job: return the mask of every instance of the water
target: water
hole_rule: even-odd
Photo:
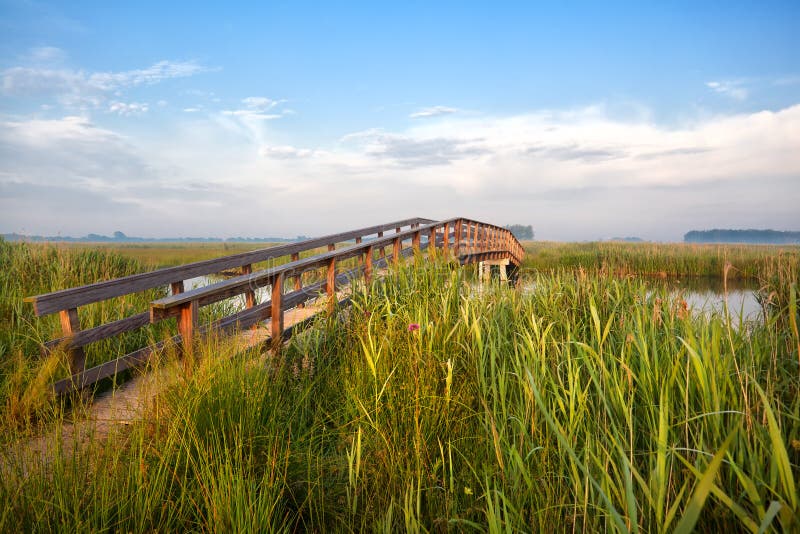
[[[724,315],[725,311],[726,294],[723,279],[716,277],[699,277],[695,278],[667,279],[653,283],[667,288],[673,298],[684,300],[691,311],[709,316],[713,314]],[[734,323],[759,320],[762,315],[762,308],[755,295],[759,285],[755,280],[729,280],[727,284],[727,304],[731,319]]]
[[[722,278],[711,277],[671,278],[664,279],[647,277],[644,282],[654,290],[666,289],[672,300],[678,302],[684,301],[688,309],[693,313],[708,316],[715,314],[724,316],[726,296],[725,288]],[[756,292],[759,287],[756,280],[729,280],[727,286],[727,304],[732,323],[736,326],[740,322],[758,321],[762,319],[762,308],[756,297]],[[524,284],[521,290],[526,292],[535,290],[535,283]]]

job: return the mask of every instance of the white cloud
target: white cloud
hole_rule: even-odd
[[[29,67],[12,67],[0,73],[2,92],[6,95],[14,96],[56,98],[66,107],[84,107],[96,108],[100,107],[113,96],[119,97],[126,89],[141,85],[152,85],[168,79],[194,75],[208,69],[194,62],[181,62],[161,61],[147,68],[115,72],[101,72],[89,73],[84,71],[59,68],[48,68],[39,66]]]
[[[266,158],[281,159],[289,159],[306,158],[311,156],[315,153],[309,149],[302,149],[287,145],[273,146],[268,146],[264,145],[259,149],[259,153]]]
[[[49,46],[42,46],[40,47],[35,47],[29,50],[25,57],[27,61],[35,63],[59,63],[64,61],[68,55],[60,48]]]
[[[206,68],[194,62],[174,62],[165,60],[143,69],[115,72],[102,72],[94,73],[88,76],[89,85],[105,91],[112,91],[116,89],[141,85],[151,85],[169,79],[191,76],[206,71]]]
[[[115,101],[109,105],[108,112],[118,114],[124,116],[139,115],[147,112],[150,106],[146,103],[139,103],[135,102],[127,103]]]
[[[223,115],[240,118],[251,121],[270,120],[278,119],[288,114],[293,113],[289,110],[282,110],[279,112],[275,109],[286,101],[280,100],[275,100],[260,96],[258,97],[249,97],[242,99],[243,108],[222,111]],[[266,113],[271,110],[276,110],[271,113]]]
[[[444,106],[435,106],[433,107],[423,108],[417,111],[410,114],[409,117],[413,119],[424,118],[428,118],[445,115],[448,115],[456,113],[459,111],[457,108],[448,107]]]
[[[219,113],[199,114],[135,141],[80,117],[0,123],[0,220],[12,230],[29,224],[36,197],[50,197],[60,216],[39,220],[61,225],[68,221],[91,226],[83,233],[101,228],[109,214],[128,213],[135,226],[129,234],[229,235],[234,234],[318,235],[329,229],[331,219],[342,229],[414,215],[442,218],[461,214],[495,222],[533,224],[539,237],[554,239],[588,239],[614,235],[638,235],[645,238],[678,239],[690,228],[752,225],[797,230],[796,202],[800,189],[800,104],[779,110],[708,117],[674,127],[659,126],[646,113],[628,120],[617,119],[600,106],[569,110],[547,110],[511,116],[446,116],[434,121],[415,121],[412,128],[391,131],[375,129],[348,135],[329,145],[291,146],[261,120]],[[28,195],[31,205],[23,204],[19,195]],[[279,104],[265,113],[280,113]],[[304,217],[293,216],[301,208]],[[42,233],[55,233],[57,226]]]
[[[717,93],[739,101],[743,101],[747,99],[749,95],[748,89],[744,87],[744,82],[740,80],[728,80],[726,81],[710,81],[705,83],[707,87]]]

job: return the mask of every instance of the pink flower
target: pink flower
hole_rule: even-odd
[[[408,330],[409,332],[413,332],[418,330],[420,329],[420,325],[417,323],[410,323],[408,326]]]

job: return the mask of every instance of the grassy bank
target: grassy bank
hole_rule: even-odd
[[[9,243],[0,239],[0,364],[0,405],[3,409],[2,430],[8,426],[25,425],[54,406],[48,399],[47,384],[57,379],[67,376],[67,358],[58,350],[46,357],[41,356],[41,346],[44,341],[61,337],[61,327],[57,313],[36,319],[31,305],[23,301],[24,297],[91,283],[145,271],[151,267],[137,260],[100,249],[67,248],[45,244]],[[154,291],[113,299],[83,307],[79,311],[82,327],[89,328],[147,309],[148,302],[164,292]],[[156,326],[90,345],[86,350],[88,366],[95,365],[108,360],[110,356],[124,354],[164,335],[164,327]]]
[[[728,264],[727,278],[766,278],[782,270],[797,272],[800,268],[800,246],[712,245],[604,242],[575,243],[526,242],[524,268],[549,271],[556,269],[580,269],[623,276],[628,275],[643,275],[709,277],[722,277]]]
[[[769,321],[732,329],[723,315],[693,316],[663,293],[653,293],[642,281],[569,271],[535,274],[534,291],[524,294],[505,287],[475,288],[468,270],[427,263],[415,269],[407,267],[358,296],[349,312],[320,320],[315,328],[293,339],[280,357],[233,358],[229,343],[207,340],[190,372],[166,355],[160,365],[172,366],[171,384],[144,421],[73,451],[24,459],[24,447],[11,448],[0,487],[0,498],[5,503],[0,530],[318,530],[471,530],[690,531],[798,529],[800,462],[800,392],[796,297],[789,284],[786,304],[772,309]]]
[[[66,252],[89,251],[100,251],[113,255],[133,260],[152,269],[174,266],[199,261],[265,248],[274,245],[267,243],[234,243],[214,242],[204,243],[154,242],[132,243],[80,243],[60,242],[47,245]]]

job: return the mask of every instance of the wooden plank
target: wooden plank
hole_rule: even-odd
[[[184,283],[183,279],[178,281],[174,282],[171,283],[171,293],[172,295],[179,294],[184,292]]]
[[[294,278],[294,290],[299,292],[302,288],[302,273],[298,273]],[[291,254],[291,262],[299,261],[299,253]],[[305,303],[301,303],[297,306],[304,309]]]
[[[387,244],[391,241],[411,236],[416,238],[419,248],[419,235],[425,229],[417,229],[372,241],[366,244],[355,245],[313,256],[247,275],[238,276],[203,287],[187,291],[179,295],[173,295],[156,300],[151,303],[151,320],[155,322],[175,315],[170,309],[179,307],[183,303],[194,300],[199,300],[200,306],[202,306],[240,294],[247,288],[256,288],[269,285],[269,279],[278,272],[283,272],[287,276],[313,268],[325,266],[331,258],[342,260],[361,255],[366,248]]]
[[[405,220],[378,225],[307,240],[302,242],[276,246],[252,251],[129,276],[35,296],[26,297],[24,300],[33,304],[36,316],[40,316],[83,305],[171,284],[175,282],[237,268],[242,266],[321,247],[331,243],[346,241],[359,236],[370,235],[382,230],[422,223],[430,223],[430,219],[413,218]]]
[[[100,365],[58,382],[53,386],[56,393],[63,393],[88,386],[122,371],[147,363],[154,352],[161,349],[168,343],[182,344],[182,339],[180,335],[150,347],[143,348],[117,359]],[[347,284],[360,270],[356,268],[339,274],[335,273],[336,255],[327,259],[329,268],[327,279],[280,297],[281,302],[279,309],[285,310],[314,297],[314,292],[325,290],[330,295],[334,295],[337,284]],[[205,326],[197,328],[195,323],[191,324],[193,331],[203,334],[212,330],[229,331],[248,327],[271,317],[273,309],[272,300],[244,310]],[[76,340],[86,333],[101,334],[103,330],[117,328],[122,331],[135,324],[142,326],[149,313],[143,313],[95,328],[75,332],[71,339]],[[386,267],[390,262],[397,262],[401,256],[409,256],[413,254],[413,249],[402,249],[401,244],[402,238],[393,236],[385,243],[392,242],[394,254],[367,263],[377,267]],[[514,257],[508,249],[486,252],[476,256],[464,255],[459,260],[463,263],[478,261],[485,256]],[[312,323],[313,316],[299,324],[283,330],[282,338],[286,339],[287,333]],[[465,232],[470,235],[470,225],[467,221]],[[419,248],[427,249],[431,243],[425,243]],[[342,303],[349,303],[349,298],[344,298]],[[197,302],[190,302],[190,306],[195,306]],[[518,241],[512,240],[520,248]],[[331,263],[334,268],[330,269]]]
[[[148,311],[119,320],[104,324],[97,327],[87,329],[74,332],[71,336],[55,339],[44,344],[45,350],[51,350],[56,347],[63,344],[70,348],[82,347],[90,343],[98,341],[146,326],[150,323],[150,312]]]
[[[180,313],[178,319],[178,329],[182,339],[182,344],[183,350],[187,353],[191,353],[193,348],[193,343],[195,331],[198,323],[199,315],[199,309],[198,302],[195,300],[182,304],[179,309]]]
[[[251,308],[255,306],[256,295],[254,289],[249,289],[244,292],[245,297],[246,301],[246,307]],[[252,264],[248,264],[242,267],[242,275],[248,275],[252,274]]]
[[[371,246],[367,248],[365,255],[364,268],[364,275],[367,286],[371,283],[372,279],[373,265],[373,247]]]
[[[274,342],[273,347],[278,349],[282,336],[284,321],[284,315],[282,307],[283,285],[283,274],[279,272],[271,280],[272,289],[271,294],[271,336]]]
[[[63,336],[69,338],[80,331],[80,324],[78,312],[77,308],[72,308],[60,311],[60,319]],[[84,369],[86,360],[85,353],[82,347],[79,346],[68,349],[70,357],[70,372],[74,374]]]
[[[454,255],[457,256],[461,253],[462,247],[462,241],[464,226],[463,220],[459,219],[455,224],[454,247]]]
[[[326,276],[326,292],[329,300],[328,305],[329,311],[332,311],[335,303],[336,279],[336,258],[334,257],[329,259]]]

